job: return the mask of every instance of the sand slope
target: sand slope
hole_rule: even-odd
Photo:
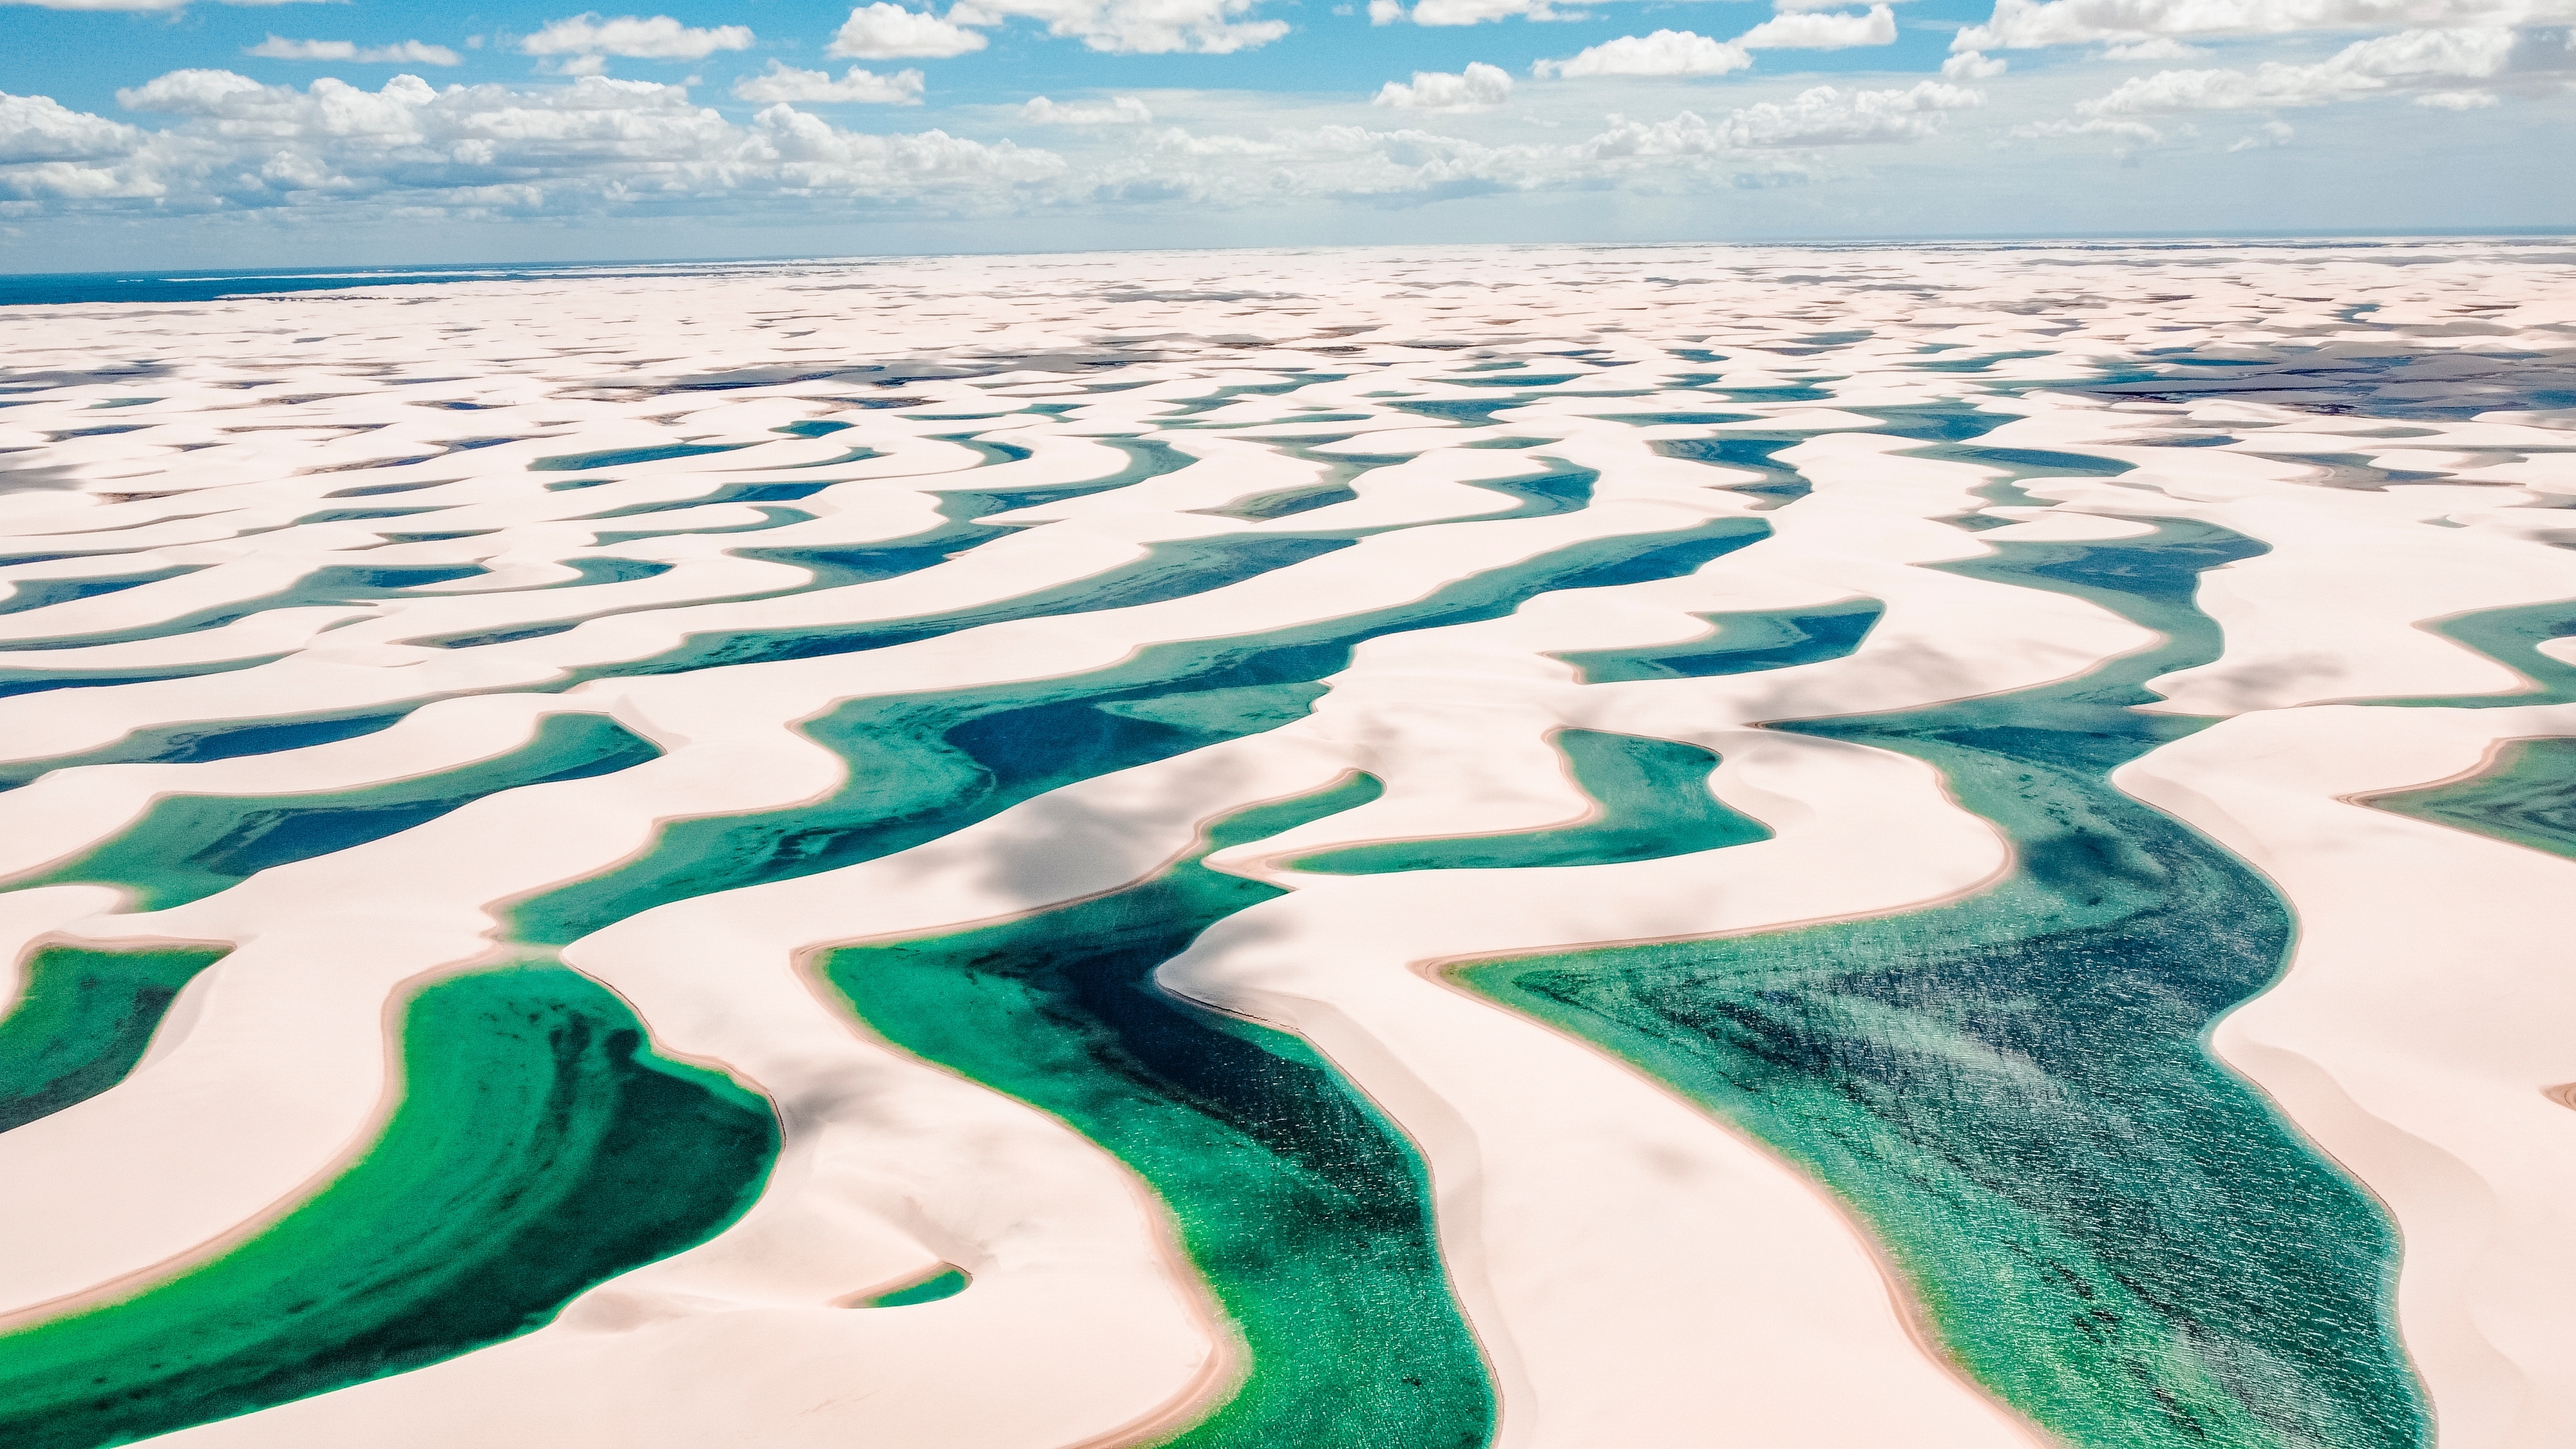
[[[2531,404],[2569,385],[2568,266],[2504,243],[2370,249],[1533,249],[912,260],[622,279],[456,284],[189,305],[0,309],[0,771],[0,926],[21,961],[45,943],[223,945],[120,1082],[0,1136],[0,1231],[0,1316],[25,1328],[202,1265],[311,1194],[366,1149],[400,1095],[388,1033],[418,982],[552,951],[511,937],[513,903],[647,860],[677,823],[786,818],[875,783],[811,726],[851,700],[1062,699],[1152,661],[1319,647],[1285,716],[1168,679],[1102,707],[1117,719],[1215,735],[1140,763],[1082,754],[1044,789],[869,859],[670,890],[559,952],[634,1008],[661,1053],[727,1071],[777,1110],[784,1146],[757,1205],[710,1241],[597,1285],[533,1332],[432,1365],[169,1435],[188,1444],[1072,1445],[1144,1442],[1192,1421],[1246,1370],[1241,1347],[1141,1178],[1060,1120],[888,1047],[809,979],[816,950],[1003,919],[1147,878],[1229,812],[1370,775],[1380,797],[1213,859],[1288,892],[1220,923],[1156,975],[1166,991],[1303,1037],[1392,1119],[1419,1152],[1454,1293],[1488,1361],[1504,1444],[2021,1445],[2048,1438],[1949,1363],[1869,1224],[1774,1151],[1625,1063],[1440,981],[1444,962],[1902,913],[1981,890],[2012,864],[2012,845],[1919,759],[1762,725],[1901,710],[2067,681],[2160,641],[2095,597],[1979,576],[1999,548],[2152,539],[2168,520],[2217,526],[2261,547],[2199,579],[2218,657],[2152,680],[2159,713],[2218,720],[2124,767],[2114,781],[2262,870],[2297,914],[2298,950],[2280,984],[2224,1018],[2211,1048],[2384,1204],[2405,1244],[2396,1313],[2447,1446],[2538,1447],[2576,1434],[2566,1314],[2570,1040],[2555,924],[2576,864],[2354,802],[2472,771],[2501,740],[2576,733],[2550,607],[2576,598],[2576,415]],[[268,808],[488,769],[569,716],[612,721],[658,754],[614,771],[463,795],[446,814],[272,863],[202,900],[146,912],[106,884],[52,880],[176,798]],[[1567,828],[1597,813],[1553,741],[1569,727],[1685,742],[1717,752],[1714,796],[1771,832],[1760,842],[1625,863],[1327,876],[1285,862],[1337,845]],[[1692,647],[1859,601],[1880,611],[1839,653],[1592,680],[1568,656]],[[899,1310],[847,1306],[950,1264],[973,1275],[962,1295]],[[2508,609],[2530,640],[2511,658],[2469,641]]]

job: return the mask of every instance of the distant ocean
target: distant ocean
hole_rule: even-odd
[[[200,302],[232,297],[346,288],[577,276],[602,278],[765,273],[812,268],[842,269],[875,261],[919,261],[924,258],[888,256],[603,262],[497,263],[355,267],[211,270],[160,269],[85,273],[0,274],[0,305],[71,305],[104,302]],[[1826,252],[1926,249],[1946,252],[2037,249],[2056,252],[2241,251],[2251,247],[2298,250],[2416,249],[2482,238],[2507,246],[2562,245],[2571,238],[2563,228],[2510,228],[2462,233],[2430,232],[2402,236],[2324,233],[2302,236],[2240,236],[2101,238],[1860,239],[1697,244]],[[1588,248],[1597,251],[1668,244],[1604,243]]]
[[[229,297],[357,287],[545,278],[554,276],[621,277],[718,274],[790,268],[813,263],[783,260],[735,261],[429,265],[369,268],[197,270],[162,269],[112,272],[0,275],[0,306],[85,304],[99,302],[200,302]]]

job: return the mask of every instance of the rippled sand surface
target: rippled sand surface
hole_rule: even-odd
[[[0,1414],[11,1444],[790,1446],[1991,1446],[2554,1449],[2576,1439],[2576,987],[2564,944],[2576,835],[2576,256],[2555,243],[1250,251],[757,264],[152,304],[0,308],[0,1175]]]

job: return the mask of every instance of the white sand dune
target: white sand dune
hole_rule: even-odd
[[[2121,772],[2121,786],[2191,822],[2262,868],[2292,901],[2302,926],[2299,948],[2282,983],[2222,1023],[2213,1042],[2221,1057],[2261,1085],[2319,1144],[2385,1198],[2408,1242],[2399,1305],[2408,1342],[2441,1416],[2444,1444],[2532,1449],[2563,1442],[2576,1410],[2566,1370],[2576,1339],[2559,1291],[2576,1269],[2576,1114],[2546,1092],[2576,1078],[2576,1045],[2562,1027],[2576,1006],[2561,943],[2565,902],[2576,892],[2576,862],[2368,807],[2361,797],[2469,773],[2498,741],[2576,732],[2576,707],[2481,710],[2323,708],[2250,714],[2163,749]]]
[[[2405,1242],[2397,1313],[2447,1447],[2540,1449],[2576,1434],[2565,1107],[2543,1090],[2576,1079],[2552,913],[2576,865],[2352,802],[2471,771],[2500,740],[2576,732],[2534,679],[2427,626],[2481,611],[2576,600],[2567,425],[2527,402],[2570,368],[2565,264],[2500,243],[2288,249],[1538,249],[908,260],[654,277],[463,283],[180,305],[0,309],[0,689],[0,764],[34,780],[0,796],[1,931],[18,961],[46,941],[231,946],[179,996],[135,1071],[89,1098],[0,1134],[1,1225],[0,1322],[33,1325],[197,1266],[274,1220],[362,1153],[400,1097],[387,1031],[417,982],[545,952],[507,939],[509,904],[637,859],[670,822],[796,809],[843,787],[850,767],[798,729],[849,700],[1006,686],[1037,693],[1164,646],[1366,621],[1554,555],[1740,521],[1766,536],[1671,576],[1539,593],[1498,616],[1378,633],[1296,721],[1067,784],[882,859],[660,903],[561,951],[636,1010],[660,1051],[731,1073],[778,1110],[782,1156],[752,1210],[711,1240],[598,1285],[537,1331],[433,1365],[168,1435],[203,1445],[1102,1445],[1154,1440],[1230,1393],[1244,1355],[1144,1181],[1060,1120],[882,1044],[810,976],[821,947],[937,934],[1119,889],[1184,855],[1210,820],[1369,773],[1384,795],[1212,860],[1286,891],[1216,925],[1157,976],[1173,993],[1305,1037],[1401,1128],[1427,1166],[1442,1258],[1495,1385],[1499,1444],[2030,1445],[2050,1438],[1953,1366],[1869,1223],[1776,1152],[1624,1063],[1443,982],[1439,966],[1478,958],[1901,913],[1981,890],[2013,865],[2013,846],[1917,759],[1762,725],[1905,709],[2062,682],[2163,641],[2089,598],[1952,571],[2008,545],[2141,540],[2173,520],[2227,528],[2266,547],[2199,581],[2222,652],[2154,680],[2158,712],[2223,719],[2127,765],[2115,782],[2256,865],[2297,913],[2298,952],[2282,982],[2221,1022],[2213,1049],[2386,1206]],[[179,796],[307,797],[480,767],[581,714],[611,718],[663,753],[614,773],[497,791],[413,828],[270,868],[190,905],[142,913],[105,885],[25,885]],[[1286,862],[1337,845],[1548,829],[1596,814],[1550,739],[1568,727],[1688,741],[1722,756],[1710,788],[1771,839],[1629,864],[1319,876]],[[1846,654],[1749,672],[1591,683],[1559,655],[1705,641],[1709,616],[1850,604],[1885,611]],[[186,732],[401,712],[388,728],[325,743],[188,758]],[[983,493],[1002,495],[940,552],[849,583],[828,562],[910,547]],[[1297,539],[1350,545],[1238,574],[1146,574]],[[973,1275],[965,1294],[896,1311],[848,1306],[950,1264]],[[831,636],[848,651],[712,661],[709,644]],[[2375,706],[2463,695],[2501,708]]]

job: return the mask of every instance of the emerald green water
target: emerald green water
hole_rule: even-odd
[[[60,603],[117,592],[198,571],[206,565],[167,565],[120,575],[51,580],[15,580],[10,593],[0,600],[0,615],[25,612]]]
[[[2466,779],[2419,789],[2370,797],[2363,802],[2377,808],[2492,837],[2533,849],[2576,858],[2576,738],[2546,738],[2509,741],[2488,768]]]
[[[1777,461],[1773,455],[1804,440],[1805,433],[1757,438],[1733,435],[1710,438],[1663,440],[1649,445],[1662,456],[1705,462],[1723,468],[1748,471],[1761,475],[1757,482],[1713,485],[1762,498],[1764,507],[1777,508],[1810,494],[1813,485],[1793,467]]]
[[[1884,614],[1884,605],[1875,599],[1856,599],[1816,608],[1696,614],[1716,629],[1715,637],[1681,643],[1595,651],[1566,651],[1549,656],[1576,666],[1582,683],[1600,683],[1669,678],[1691,678],[1763,671],[1843,657],[1852,653]]]
[[[252,598],[226,602],[158,622],[125,628],[64,635],[37,642],[12,643],[12,650],[51,650],[166,637],[209,630],[261,612],[289,608],[343,605],[402,598],[406,589],[470,578],[488,572],[480,565],[423,565],[376,567],[329,565],[316,568],[282,590]],[[217,672],[219,666],[200,666],[191,672]]]
[[[283,751],[376,732],[401,721],[416,705],[405,703],[384,712],[356,715],[291,717],[246,721],[202,721],[137,729],[108,745],[74,754],[0,764],[0,791],[18,788],[56,769],[99,764],[148,762],[187,763]]]
[[[1094,479],[1016,489],[968,486],[920,488],[938,496],[937,512],[943,521],[925,532],[867,545],[808,548],[742,547],[726,551],[738,557],[786,563],[812,570],[815,576],[805,589],[817,590],[904,576],[1035,525],[981,523],[984,516],[1045,503],[1061,502],[1121,488],[1175,471],[1196,461],[1168,445],[1143,439],[1112,438],[1097,440],[1129,455],[1129,464],[1116,474]],[[1073,597],[1073,591],[1060,591],[1059,603]],[[1169,554],[1158,556],[1168,573]],[[704,647],[694,639],[684,649]]]
[[[879,581],[919,571],[1014,533],[1015,528],[974,522],[978,517],[1039,500],[980,490],[943,490],[936,510],[942,522],[922,532],[868,545],[818,548],[741,547],[728,550],[733,556],[762,561],[784,563],[809,569],[815,574],[806,591]],[[1080,496],[1095,490],[1088,486],[1076,486],[1043,497]]]
[[[880,1308],[903,1307],[939,1301],[955,1296],[971,1285],[971,1279],[961,1269],[949,1268],[922,1281],[872,1298],[864,1306]]]
[[[753,445],[737,444],[671,444],[546,457],[532,460],[527,466],[534,471],[586,471],[730,451]]]
[[[2394,1237],[2374,1207],[2202,1050],[2209,1024],[2277,973],[2292,923],[2253,871],[2106,783],[2114,766],[2206,722],[2138,713],[2143,679],[2215,657],[2216,632],[2189,602],[2198,571],[2256,548],[2216,529],[2184,524],[2111,545],[2013,545],[1958,572],[2087,596],[2167,633],[2166,647],[2063,685],[1896,714],[1784,726],[1917,754],[2017,842],[2015,873],[1976,898],[1873,922],[1469,966],[1466,983],[1628,1058],[1772,1143],[1873,1222],[1944,1345],[1997,1394],[2076,1446],[2342,1449],[2426,1445],[2431,1433],[2391,1325]],[[36,1446],[110,1445],[435,1361],[543,1323],[585,1285],[711,1236],[748,1204],[776,1149],[767,1107],[721,1079],[652,1057],[616,999],[555,967],[442,981],[408,1007],[405,1100],[381,1142],[327,1190],[222,1260],[113,1306],[0,1338],[0,1426]],[[993,927],[830,953],[823,974],[890,1041],[1065,1119],[1161,1193],[1251,1357],[1240,1392],[1174,1441],[1200,1447],[1475,1445],[1492,1435],[1493,1393],[1440,1267],[1421,1162],[1400,1132],[1305,1042],[1170,998],[1152,973],[1212,922],[1276,892],[1204,867],[1204,849],[1144,884]],[[819,805],[669,823],[643,858],[519,906],[515,934],[560,943],[663,901],[824,870],[909,848],[1057,787],[1297,720],[1367,637],[1502,615],[1535,592],[1671,577],[1762,535],[1758,523],[1730,522],[1583,545],[1456,584],[1422,603],[1246,637],[1165,645],[1073,677],[853,701],[805,728],[851,765],[849,782]],[[258,870],[386,836],[494,790],[622,768],[654,752],[597,716],[567,716],[522,753],[429,779],[330,795],[163,799],[144,821],[44,879],[113,881],[156,908],[198,898]],[[1602,864],[1767,838],[1707,791],[1714,754],[1676,742],[1569,729],[1555,740],[1599,815],[1573,828],[1344,848],[1299,863],[1327,873]],[[128,1073],[176,993],[217,951],[50,948],[33,959],[27,999],[0,1023],[0,1130],[88,1098]],[[1350,544],[1359,531],[1183,541],[1116,571],[969,610],[854,626],[699,635],[652,659],[581,670],[575,679],[874,649],[986,623],[1179,598]],[[1588,683],[1707,677],[1841,658],[1867,638],[1880,606],[1863,599],[1821,608],[1706,615],[1716,634],[1680,645],[1561,654]],[[2485,777],[2372,804],[2576,855],[2576,744],[2518,745]],[[937,528],[856,549],[735,549],[813,569],[815,588],[901,576],[1008,533],[983,515],[1117,484],[948,491]],[[382,716],[165,729],[0,776],[199,747],[215,758],[391,724]],[[2576,628],[2565,602],[2433,625],[2576,699],[2576,674],[2531,647]],[[285,603],[393,596],[431,574],[325,569],[280,594],[113,636],[178,633]],[[2020,475],[2119,470],[2097,458],[1981,450],[1957,441],[1988,422],[1927,413],[1889,428]],[[1665,450],[1763,473],[1747,490],[1787,501],[1807,485],[1772,455],[1800,435],[1689,443]],[[1262,837],[1373,795],[1367,781],[1222,821],[1205,847]],[[1585,507],[1594,477],[1575,469],[1485,485],[1527,516]],[[754,484],[625,513],[797,498],[829,484]],[[953,1267],[865,1304],[899,1309],[974,1291]],[[1331,481],[1232,510],[1269,518],[1353,495]],[[571,627],[548,625],[433,641],[463,647]],[[555,470],[632,464],[630,452],[547,461]],[[25,677],[0,691],[122,681]],[[2531,694],[2407,704],[2530,704]]]
[[[1171,1210],[1186,1249],[1248,1348],[1249,1373],[1231,1399],[1167,1443],[1198,1449],[1441,1449],[1485,1444],[1494,1426],[1494,1401],[1477,1346],[1454,1304],[1436,1245],[1427,1173],[1403,1134],[1302,1039],[1191,1005],[1156,988],[1152,973],[1212,923],[1281,891],[1201,864],[1207,852],[1270,835],[1377,797],[1379,782],[1364,775],[1305,798],[1248,809],[1215,824],[1188,858],[1149,880],[1105,896],[970,931],[828,952],[819,969],[864,1021],[898,1046],[1062,1118],[1143,1176]]]
[[[1059,617],[1172,600],[1212,590],[1352,546],[1370,530],[1308,534],[1230,534],[1150,543],[1144,557],[1096,574],[963,609],[865,623],[718,631],[688,636],[678,647],[644,659],[589,666],[572,671],[563,687],[590,679],[674,673],[723,665],[825,656],[889,647],[984,625],[1031,618]],[[918,570],[1021,525],[980,525],[970,521],[985,514],[1117,488],[1191,461],[1167,446],[1150,453],[1131,440],[1117,440],[1139,458],[1128,473],[1092,483],[1010,492],[955,490],[940,509],[953,523],[895,547],[842,551],[742,549],[736,553],[817,569],[817,584],[872,581]],[[1478,484],[1516,500],[1511,510],[1482,517],[1489,521],[1574,511],[1588,504],[1596,470],[1568,468],[1543,476]],[[1277,517],[1319,503],[1302,502],[1264,514]]]
[[[2576,598],[2469,613],[2421,626],[2490,657],[2528,678],[2533,683],[2519,692],[2368,701],[2372,704],[2454,708],[2515,707],[2576,702],[2576,667],[2539,651],[2538,644],[2576,635]]]
[[[1466,985],[1636,1062],[1772,1145],[1846,1199],[1873,1225],[1950,1354],[1999,1396],[2072,1444],[2110,1449],[2389,1449],[2430,1443],[2430,1424],[2392,1324],[2395,1237],[2373,1201],[2318,1157],[2203,1048],[2211,1023],[2276,977],[2293,935],[2287,910],[2257,873],[2192,831],[2109,787],[2112,768],[2207,722],[2139,712],[2145,679],[2215,657],[2219,632],[2190,602],[2198,571],[2260,549],[2204,524],[2172,523],[2150,538],[2111,544],[2013,544],[1956,572],[2089,598],[2165,633],[2167,643],[2061,684],[1902,712],[1787,727],[1906,752],[1939,765],[1960,801],[2010,834],[2018,856],[2009,878],[1965,900],[1896,915],[1729,939],[1623,947],[1475,964],[1457,973]]]
[[[128,684],[160,682],[230,672],[273,662],[283,655],[270,655],[252,658],[129,672],[81,675],[62,672],[0,667],[0,698],[67,689],[99,688]]]
[[[510,911],[512,934],[522,941],[561,944],[666,901],[818,872],[887,855],[964,827],[1047,790],[1282,725],[1303,716],[1359,643],[1387,633],[1499,617],[1541,591],[1637,582],[1685,573],[1768,532],[1759,521],[1727,518],[1685,530],[1592,540],[1449,584],[1418,602],[1261,634],[1149,646],[1111,667],[1059,678],[850,701],[802,728],[850,763],[850,778],[832,797],[789,809],[668,822],[646,855],[609,872],[532,897]]]
[[[1542,458],[1533,461],[1557,465],[1558,471],[1535,477],[1475,480],[1467,486],[1502,494],[1517,501],[1509,511],[1475,515],[1481,521],[1496,521],[1574,511],[1589,505],[1593,488],[1600,476],[1597,470],[1569,466],[1556,459]]]
[[[28,959],[21,998],[0,1021],[0,1132],[46,1116],[99,1094],[122,1079],[141,1057],[172,1001],[191,978],[227,953],[221,948],[106,949],[67,945],[42,946]]]
[[[1347,485],[1346,477],[1357,475],[1342,469],[1343,476],[1329,477],[1324,481],[1251,497],[1227,506],[1193,511],[1211,516],[1236,518],[1248,521],[1269,521],[1356,500],[1359,494]]]
[[[1146,557],[1105,572],[965,609],[868,623],[724,631],[690,635],[678,647],[646,659],[583,667],[571,672],[570,681],[684,672],[723,665],[818,657],[889,647],[984,625],[1029,618],[1054,617],[1167,601],[1220,587],[1353,545],[1351,538],[1271,535],[1254,538],[1220,535],[1213,538],[1174,540],[1147,545]]]
[[[602,530],[593,535],[595,544],[602,547],[642,540],[672,537],[734,534],[760,531],[792,524],[812,521],[817,516],[807,511],[790,507],[754,505],[754,511],[762,516],[757,522],[719,526],[701,525],[674,528],[645,528],[626,530]]]
[[[739,1216],[757,1194],[777,1151],[777,1128],[765,1102],[724,1077],[651,1054],[636,1019],[612,993],[562,967],[542,965],[448,977],[414,995],[404,1015],[402,1101],[375,1145],[318,1194],[225,1255],[116,1303],[0,1336],[0,1437],[16,1449],[99,1449],[437,1362],[542,1326],[572,1297],[611,1276],[707,1239]]]
[[[570,521],[601,521],[694,509],[714,504],[742,502],[759,503],[800,501],[835,485],[829,479],[807,482],[747,482],[715,485],[708,492],[684,498],[619,506],[578,517]]]
[[[429,775],[350,790],[289,795],[230,796],[177,794],[161,797],[130,827],[73,859],[18,884],[100,883],[123,886],[135,894],[134,910],[163,910],[217,893],[264,869],[343,850],[412,828],[500,790],[609,773],[659,757],[661,750],[602,715],[558,714],[545,717],[530,743],[499,758]]]
[[[1772,838],[1770,829],[1720,803],[1710,792],[1708,780],[1720,761],[1714,752],[1687,743],[1567,728],[1554,734],[1553,743],[1567,759],[1577,783],[1600,808],[1596,819],[1564,828],[1411,841],[1371,843],[1324,852],[1291,862],[1292,869],[1329,874],[1368,874],[1422,869],[1528,867],[1613,863],[1666,857]]]

